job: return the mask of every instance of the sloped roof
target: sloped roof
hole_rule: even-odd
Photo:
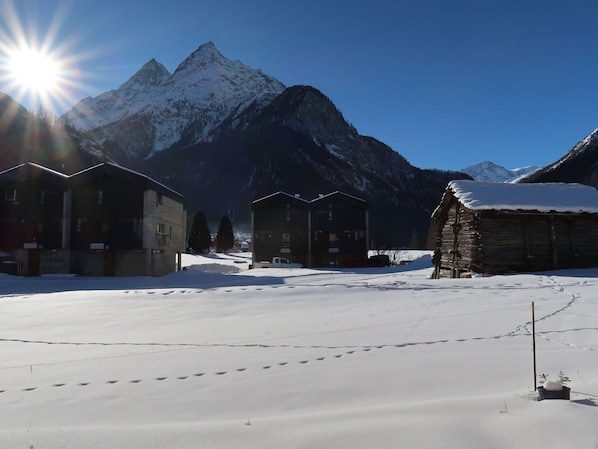
[[[278,206],[279,208],[283,204],[292,204],[295,208],[307,210],[309,206],[309,201],[306,200],[297,195],[293,195],[280,191],[271,194],[252,201],[251,206],[251,210],[260,210],[267,209]]]
[[[69,177],[69,181],[71,185],[77,185],[81,183],[105,174],[122,179],[126,180],[144,189],[150,188],[175,200],[180,201],[183,199],[183,195],[155,180],[143,174],[127,168],[112,163],[106,162],[91,167],[76,173]]]
[[[437,216],[453,197],[470,210],[528,211],[541,212],[598,213],[598,190],[586,185],[570,183],[496,183],[465,180],[456,180],[449,183],[440,203],[431,216]]]
[[[308,200],[303,198],[298,195],[292,195],[286,192],[278,191],[260,198],[256,199],[251,203],[255,204],[262,203],[267,202],[265,203],[281,198],[298,203],[308,203]]]
[[[28,162],[10,168],[0,172],[0,182],[7,181],[17,181],[32,178],[40,178],[46,181],[53,182],[60,185],[64,185],[68,177],[67,175],[32,162]]]
[[[354,202],[366,204],[367,201],[358,197],[339,191],[335,191],[324,195],[320,195],[320,196],[312,200],[312,202],[323,201],[334,197],[347,199]]]
[[[366,205],[368,201],[340,191],[336,191],[326,194],[322,194],[311,200],[307,200],[298,195],[292,195],[285,192],[279,191],[257,199],[252,202],[252,207],[254,207],[263,204],[267,204],[280,198],[284,198],[288,201],[294,202],[298,205],[307,205],[316,203],[322,201],[330,200],[332,198],[339,198],[344,199],[361,204]]]

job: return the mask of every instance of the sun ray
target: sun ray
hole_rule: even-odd
[[[62,113],[74,105],[77,100],[81,98],[83,92],[91,90],[82,80],[90,77],[79,68],[85,61],[94,57],[94,51],[88,49],[86,53],[75,50],[81,39],[70,30],[66,33],[63,28],[69,11],[64,5],[55,9],[50,21],[43,26],[37,21],[36,15],[18,11],[12,0],[0,2],[0,91],[7,93],[30,110],[44,109],[56,113]]]

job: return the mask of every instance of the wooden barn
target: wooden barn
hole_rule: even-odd
[[[367,202],[359,198],[337,191],[309,200],[282,192],[278,192],[256,200],[252,204],[252,228],[253,262],[271,259],[276,256],[281,256],[309,267],[351,267],[364,264],[367,260],[368,240],[368,211]]]
[[[579,184],[551,183],[523,184],[478,182],[467,180],[449,182],[439,205],[432,214],[436,232],[436,246],[433,260],[436,268],[435,277],[463,277],[474,273],[493,274],[540,271],[578,267],[598,266],[598,191],[592,187]]]

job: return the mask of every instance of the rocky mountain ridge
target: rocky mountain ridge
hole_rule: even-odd
[[[211,131],[234,112],[239,112],[253,102],[266,103],[284,90],[285,86],[277,80],[247,66],[241,62],[228,60],[218,51],[212,41],[202,45],[184,60],[171,75],[162,64],[153,59],[148,62],[118,89],[105,92],[94,98],[87,97],[60,118],[68,125],[92,138],[105,147],[115,160],[127,161],[148,157],[179,142],[182,136],[195,141],[209,140]]]
[[[372,246],[425,246],[431,212],[437,205],[448,182],[453,179],[486,176],[493,181],[515,181],[509,176],[521,176],[521,170],[508,170],[486,161],[458,172],[418,169],[396,151],[374,138],[360,135],[331,100],[316,88],[309,86],[285,86],[275,79],[238,61],[229,61],[209,42],[200,46],[171,73],[155,59],[149,61],[119,88],[82,101],[63,117],[65,124],[48,131],[34,116],[43,143],[32,145],[22,138],[15,147],[37,149],[21,153],[3,149],[2,162],[27,158],[68,173],[101,160],[111,160],[154,177],[184,194],[190,215],[202,209],[212,224],[224,215],[231,217],[236,229],[250,229],[250,206],[252,200],[280,190],[310,198],[336,190],[341,190],[367,200],[369,204]],[[598,132],[593,132],[559,160],[525,177],[525,182],[558,181],[598,184]],[[11,107],[15,113],[12,127],[3,129],[5,134],[32,128],[31,124],[15,126],[21,120],[23,109]]]
[[[459,171],[470,175],[474,180],[488,182],[509,182],[507,183],[517,182],[539,169],[539,167],[534,166],[530,166],[513,169],[508,169],[489,161],[483,161],[483,162],[469,166]]]
[[[525,177],[521,182],[568,182],[585,184],[598,188],[598,129],[596,129],[565,153],[560,159]]]
[[[359,135],[329,98],[315,88],[308,86],[294,86],[287,88],[275,79],[240,62],[226,59],[211,42],[202,45],[181,63],[171,75],[157,60],[151,60],[119,88],[82,101],[62,117],[66,124],[82,137],[81,143],[103,148],[103,158],[142,171],[180,191],[187,199],[190,213],[201,208],[212,221],[227,214],[238,227],[250,228],[250,205],[252,200],[279,190],[296,193],[308,197],[340,189],[369,201],[372,240],[375,246],[397,246],[424,242],[430,223],[430,215],[449,180],[469,176],[459,173],[415,168],[400,154],[376,139]]]

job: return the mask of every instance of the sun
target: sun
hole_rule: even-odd
[[[90,87],[82,81],[92,75],[81,70],[81,65],[94,58],[99,50],[81,47],[81,43],[84,36],[68,26],[70,10],[67,3],[54,2],[43,15],[39,14],[33,2],[25,2],[18,0],[0,0],[0,93],[7,94],[30,111],[45,111],[59,114],[69,109]],[[52,2],[41,2],[45,5]]]
[[[54,94],[59,85],[59,78],[60,70],[58,62],[52,58],[52,56],[36,50],[27,48],[14,51],[10,56],[8,63],[9,80],[14,84],[30,93],[41,97],[50,96]]]

